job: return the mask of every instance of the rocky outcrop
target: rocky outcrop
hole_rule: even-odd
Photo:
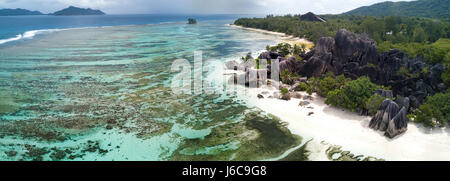
[[[305,61],[304,66],[298,66],[297,72],[302,75],[309,76],[307,77],[319,76],[328,71],[330,71],[336,74],[343,74],[351,78],[358,78],[360,73],[372,72],[367,65],[375,63],[378,61],[378,57],[377,48],[374,41],[364,35],[359,35],[340,29],[334,38],[328,37],[323,37],[318,40],[315,48],[306,54],[302,55],[302,57]]]
[[[289,57],[287,60],[283,58],[279,58],[280,62],[279,67],[280,65],[280,72],[282,72],[286,70],[286,69],[290,71],[291,72],[295,72],[300,69],[302,69],[303,63],[299,61],[298,61],[293,57]]]
[[[390,120],[386,131],[385,134],[386,137],[392,138],[406,131],[407,129],[408,121],[409,121],[406,116],[407,112],[405,107],[403,107],[397,114],[395,117]]]
[[[344,74],[346,78],[356,79],[362,76],[368,76],[370,80],[376,84],[391,87],[391,90],[379,90],[375,93],[387,98],[382,104],[374,117],[371,121],[369,126],[374,129],[384,131],[388,137],[393,137],[406,131],[408,121],[406,114],[417,108],[425,101],[427,96],[431,96],[438,92],[445,92],[447,88],[441,77],[446,68],[442,63],[434,64],[428,63],[423,56],[418,56],[414,58],[410,58],[407,54],[399,50],[395,49],[382,53],[378,53],[376,43],[366,35],[361,35],[349,32],[345,30],[339,30],[334,38],[330,37],[323,37],[318,40],[314,49],[300,56],[304,59],[300,62],[293,57],[286,58],[278,52],[266,52],[261,54],[258,58],[275,59],[280,59],[280,72],[286,70],[308,78],[321,76],[327,72],[332,72],[336,75]],[[299,85],[299,81],[294,81],[294,85],[290,91],[294,91]]]
[[[310,56],[308,60],[298,65],[299,69],[298,68],[296,72],[300,74],[308,77],[319,76],[323,74],[327,71],[327,69],[332,62],[332,52],[334,49],[334,45],[335,43],[333,39],[329,37],[324,37],[319,39],[317,44],[312,53],[307,54],[306,56]]]
[[[276,59],[281,56],[284,57],[282,54],[276,52],[268,51],[266,52],[261,53],[258,57],[260,59],[264,59],[269,60]]]
[[[318,77],[330,71],[337,75],[344,74],[347,78],[356,79],[362,76],[368,76],[372,82],[377,84],[392,87],[392,95],[388,98],[397,97],[409,97],[409,108],[407,108],[407,112],[419,107],[426,97],[436,93],[446,91],[447,87],[443,82],[440,75],[445,71],[445,66],[439,63],[432,65],[426,62],[422,55],[415,58],[409,58],[407,54],[399,50],[395,49],[379,54],[375,42],[366,35],[360,35],[343,30],[339,30],[334,38],[328,37],[323,37],[318,40],[314,49],[305,54],[301,55],[304,61],[296,61],[293,57],[286,60],[280,57],[281,63],[281,69],[290,71],[306,77]],[[267,57],[272,57],[278,54],[271,52],[263,55]]]
[[[395,101],[400,107],[404,107],[406,111],[407,113],[410,107],[410,99],[407,97],[397,97]]]
[[[351,62],[358,62],[361,66],[365,65],[369,62],[374,64],[378,59],[378,55],[377,48],[375,42],[366,35],[359,35],[342,29],[337,32],[334,39],[335,41],[335,52],[332,53],[336,58],[339,63],[344,64]]]
[[[321,22],[326,22],[326,20],[321,17],[318,16],[311,12],[309,12],[305,14],[300,16],[300,18],[302,21],[306,21]]]
[[[290,92],[290,97],[292,98],[301,99],[302,98],[302,94],[298,92],[294,91],[291,91],[293,92]]]
[[[376,91],[375,94],[377,94],[383,97],[387,98],[392,99],[393,97],[392,91],[380,89]]]
[[[392,100],[386,99],[380,106],[376,114],[371,120],[369,126],[371,128],[376,129],[374,130],[386,131],[389,121],[398,113],[399,109],[398,105],[394,102]]]
[[[282,101],[283,100],[289,101],[291,98],[291,94],[289,93],[285,93],[287,94],[282,94],[281,97]]]
[[[385,135],[391,138],[406,131],[407,129],[408,118],[406,116],[406,110],[405,106],[400,109],[398,104],[393,101],[387,98],[381,105],[376,114],[369,123],[369,127],[376,130],[385,131]]]

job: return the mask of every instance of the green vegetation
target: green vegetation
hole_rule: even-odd
[[[332,77],[327,76],[320,81],[319,82],[318,86],[317,93],[318,94],[322,96],[327,96],[330,91],[336,89],[336,79]]]
[[[419,43],[430,42],[434,42],[441,38],[450,38],[450,22],[443,20],[438,20],[423,18],[414,18],[393,16],[383,17],[373,17],[346,15],[327,15],[321,16],[328,21],[325,23],[320,22],[300,21],[300,15],[294,15],[276,16],[270,15],[264,18],[242,18],[235,21],[235,24],[247,27],[257,28],[277,32],[281,32],[298,37],[304,37],[312,41],[316,41],[321,37],[333,37],[339,29],[345,29],[357,33],[366,33],[378,43],[389,41],[393,43],[406,43],[415,42]]]
[[[356,80],[353,80],[346,83],[340,88],[335,89],[328,92],[325,103],[331,105],[345,108],[349,109],[353,111],[359,110],[363,110],[366,108],[366,104],[370,97],[374,94],[376,90],[381,88],[381,87],[371,82],[368,77],[361,77]]]
[[[308,85],[306,83],[302,82],[300,82],[298,87],[297,90],[298,91],[306,91],[308,89]]]
[[[359,34],[366,34],[376,42],[380,53],[394,49],[398,49],[406,53],[411,58],[423,56],[429,64],[443,63],[446,68],[441,77],[447,87],[450,86],[450,25],[448,9],[448,3],[441,0],[431,0],[427,2],[420,0],[407,7],[394,6],[362,12],[379,17],[348,15],[327,15],[321,16],[328,21],[324,23],[320,22],[300,21],[300,15],[270,16],[263,18],[242,18],[235,21],[236,25],[284,33],[298,37],[306,38],[312,41],[316,41],[322,37],[333,37],[340,28]],[[366,77],[361,77],[356,80],[349,80],[342,75],[338,76],[328,74],[320,78],[310,78],[306,84],[302,83],[299,87],[298,91],[305,91],[309,94],[315,93],[326,98],[326,104],[349,109],[353,111],[366,111],[371,115],[375,114],[381,103],[386,99],[381,96],[374,94],[377,89],[387,89],[373,83]],[[419,122],[423,122],[427,126],[443,126],[449,122],[449,93],[440,93],[430,97],[414,113],[408,116]],[[266,46],[268,51],[276,51],[286,56],[290,55],[300,59],[299,55],[305,52],[304,48],[287,44],[280,44],[273,47]],[[419,72],[413,73],[405,67],[398,69],[397,74],[406,78],[416,78],[421,74],[428,75],[431,71],[428,66]],[[281,72],[281,78],[284,83],[292,84],[296,78],[290,71]],[[423,3],[433,4],[433,6],[418,7],[415,5]],[[430,19],[425,17],[441,18],[439,19]],[[404,17],[406,16],[421,16],[419,17]],[[398,16],[384,16],[393,14]],[[419,11],[416,9],[424,9]]]
[[[282,94],[284,95],[290,92],[289,91],[287,88],[282,88],[281,91]]]
[[[333,37],[340,28],[359,34],[366,34],[376,42],[380,53],[394,49],[398,49],[406,53],[411,58],[422,55],[429,64],[443,63],[446,68],[441,77],[447,87],[450,86],[450,54],[450,23],[448,19],[448,3],[442,3],[445,11],[447,17],[439,15],[442,19],[431,19],[422,17],[437,17],[433,15],[424,15],[430,11],[407,10],[423,18],[413,17],[388,16],[378,17],[347,15],[327,15],[321,16],[328,21],[324,23],[320,22],[300,21],[300,15],[270,16],[263,18],[242,18],[235,21],[236,25],[255,28],[284,33],[298,37],[303,37],[315,42],[322,37]],[[315,92],[319,95],[327,98],[326,103],[331,105],[349,109],[354,111],[367,110],[369,114],[374,114],[384,98],[373,93],[377,90],[384,87],[373,84],[367,77],[362,77],[356,80],[351,81],[342,76],[327,75],[321,78],[310,78],[307,84],[302,84],[299,90],[304,90],[309,94]],[[442,104],[437,102],[434,97],[439,97],[448,104],[448,97],[439,94],[432,97],[427,97],[428,101],[421,106],[417,112],[422,114],[409,115],[414,117],[418,121],[430,125],[441,125],[448,120],[448,116],[444,114],[450,111],[443,106],[436,106]],[[270,51],[276,51],[286,55],[296,55],[303,50],[287,45],[280,44],[274,47],[266,47]],[[421,72],[411,73],[407,68],[401,68],[396,73],[407,78],[419,77],[421,73],[425,75],[430,73],[429,68],[423,68]],[[293,83],[295,75],[289,72],[282,72],[281,79],[286,83]],[[403,10],[399,10],[400,15],[408,16]],[[433,0],[429,3],[442,2],[439,0]],[[377,10],[370,13],[378,13]],[[391,11],[389,8],[384,11]],[[442,12],[434,11],[438,14]],[[435,117],[435,122],[431,121]],[[434,6],[429,9],[437,8]]]
[[[287,56],[289,55],[294,56],[297,60],[301,60],[301,59],[300,55],[306,53],[306,45],[304,44],[299,45],[295,44],[293,47],[291,44],[287,43],[280,43],[276,45],[271,47],[271,46],[266,45],[266,50],[269,51],[277,52],[283,55],[283,56]]]
[[[400,16],[423,17],[449,19],[450,15],[449,11],[450,7],[448,0],[416,0],[418,1],[404,2],[388,2],[390,1],[378,3],[370,6],[366,6],[355,9],[343,14],[352,15],[378,16],[386,16],[395,15]]]
[[[445,65],[446,69],[442,74],[441,77],[447,87],[450,87],[450,62],[447,62],[443,65]],[[449,57],[448,55],[447,57]]]
[[[292,85],[296,79],[301,77],[301,76],[295,73],[290,72],[289,70],[285,69],[282,73],[281,71],[280,77],[283,83],[287,84]]]
[[[328,72],[326,76],[318,82],[316,92],[321,96],[326,97],[330,91],[341,88],[343,86],[350,80],[348,79],[346,79],[344,75],[342,75],[335,77],[333,73],[332,72]]]
[[[308,82],[308,88],[307,86],[306,92],[310,95],[312,95],[313,92],[316,92],[316,87],[318,87],[319,82],[320,84],[320,79],[316,78],[317,77],[313,77],[309,79]]]
[[[387,89],[386,87],[375,85],[377,84],[372,83],[368,77],[361,77],[356,80],[352,80],[347,78],[343,75],[336,76],[330,72],[324,76],[320,78],[316,78],[314,77],[309,79],[308,84],[304,88],[308,94],[312,94],[314,92],[323,97],[327,97],[325,103],[333,106],[345,108],[355,111],[367,110],[371,115],[375,112],[384,100],[381,96],[374,95],[377,89]]]
[[[374,94],[366,101],[364,109],[365,108],[367,110],[369,115],[375,115],[378,109],[384,100],[386,100],[386,98],[378,94]]]
[[[398,49],[406,53],[411,57],[415,57],[419,55],[423,55],[428,62],[432,63],[436,63],[443,62],[441,63],[450,62],[450,39],[442,38],[435,42],[431,44],[419,43],[402,43],[394,44],[389,41],[383,42],[378,44],[378,52],[385,52],[391,49]]]
[[[351,80],[347,78],[346,79],[344,75],[340,75],[336,77],[332,72],[328,72],[325,76],[321,78],[317,78],[313,77],[309,79],[308,83],[305,89],[307,93],[311,95],[313,91],[314,92],[323,97],[326,97],[330,91],[341,88],[343,86],[348,82]]]
[[[413,114],[408,117],[413,117],[416,122],[420,122],[425,124],[423,125],[434,127],[439,126],[443,126],[447,123],[448,125],[450,122],[450,103],[449,105],[450,99],[450,92],[446,92],[448,93],[440,93],[436,94],[433,96],[429,96],[427,97],[427,101],[422,104],[419,108],[420,109],[415,110]]]
[[[291,50],[292,50],[292,46],[290,44],[286,43],[280,43],[275,46],[271,46],[273,47],[268,46],[267,45],[266,50],[271,51],[275,51],[280,53],[285,56],[290,54]]]

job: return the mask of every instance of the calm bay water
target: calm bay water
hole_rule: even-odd
[[[215,59],[222,61],[239,58],[248,52],[264,49],[266,45],[275,43],[277,37],[238,29],[227,26],[235,19],[229,16],[198,16],[199,25],[186,25],[186,16],[136,15],[130,16],[78,17],[69,17],[65,21],[48,16],[26,17],[0,17],[0,39],[7,39],[21,33],[32,30],[51,29],[66,29],[55,31],[47,31],[25,38],[0,44],[0,160],[258,160],[277,156],[302,142],[299,137],[291,134],[275,117],[268,115],[249,105],[234,95],[221,94],[213,95],[175,95],[170,90],[171,79],[175,74],[170,71],[171,63],[178,58],[184,58],[192,62],[195,51],[203,51],[203,59]],[[28,24],[27,26],[10,26],[9,23]]]

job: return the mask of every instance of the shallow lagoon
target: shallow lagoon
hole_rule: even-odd
[[[242,101],[237,95],[176,95],[171,92],[170,85],[174,73],[169,72],[173,59],[184,58],[193,61],[194,50],[203,50],[203,59],[215,59],[222,61],[239,58],[248,52],[264,49],[266,45],[275,43],[278,37],[233,28],[226,25],[233,21],[220,21],[204,21],[197,25],[188,25],[184,23],[170,23],[153,25],[122,26],[66,30],[37,36],[30,40],[4,45],[0,49],[0,160],[259,160],[276,157],[285,151],[301,144],[300,136],[292,135],[279,119],[264,113]]]

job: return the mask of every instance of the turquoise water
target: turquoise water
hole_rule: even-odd
[[[53,16],[49,15],[17,16],[0,16],[0,44],[8,42],[22,41],[41,34],[46,34],[54,30],[74,28],[96,27],[109,26],[132,25],[142,25],[163,23],[172,22],[186,22],[188,18],[194,18],[200,21],[219,20],[225,20],[236,19],[240,17],[263,17],[260,15],[222,15],[218,14],[214,15],[178,14],[144,14],[140,15],[114,15],[92,16]]]
[[[244,56],[247,52],[264,49],[266,45],[275,43],[277,37],[233,28],[227,25],[233,20],[210,20],[201,22],[197,25],[188,25],[184,23],[167,23],[147,25],[118,26],[57,31],[12,44],[0,45],[0,160],[257,160],[280,155],[286,150],[300,144],[300,138],[293,135],[282,126],[277,118],[266,114],[247,104],[234,95],[221,94],[211,95],[175,95],[170,90],[171,78],[176,74],[169,71],[174,59],[183,58],[193,62],[194,51],[203,50],[203,59],[211,58],[224,61]]]

